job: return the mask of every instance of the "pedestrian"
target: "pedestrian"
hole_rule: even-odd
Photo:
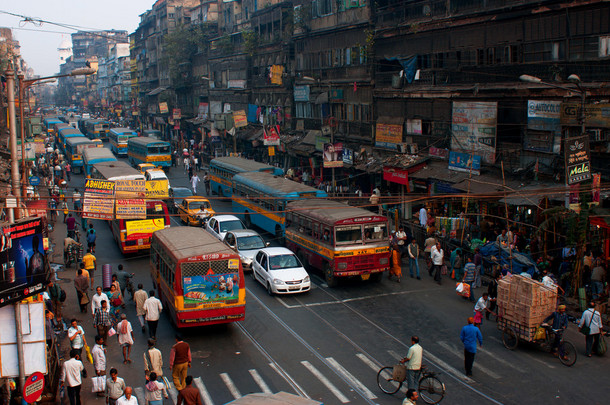
[[[149,405],[163,405],[163,398],[168,399],[168,394],[165,385],[157,380],[158,376],[153,371],[149,376],[149,380],[145,387],[145,399]]]
[[[47,348],[50,349],[53,343],[55,335],[53,322],[54,314],[50,311],[46,309],[45,310],[45,332],[46,336]]]
[[[123,264],[119,264],[117,272],[114,274],[116,274],[119,285],[120,291],[124,298],[125,296],[125,291],[130,279],[134,276],[134,273],[130,273],[124,270]],[[133,289],[131,292],[132,296],[132,301],[133,299]]]
[[[123,378],[118,377],[118,372],[116,368],[110,368],[110,378],[107,379],[106,384],[106,403],[109,405],[116,405],[118,399],[122,397],[126,389],[126,386]]]
[[[79,188],[75,188],[74,193],[73,191],[72,197],[74,209],[75,212],[79,212],[81,210],[82,206],[81,201],[81,197],[82,197],[78,189]]]
[[[65,302],[65,293],[58,284],[55,284],[53,280],[50,280],[47,289],[52,302],[52,310],[55,316],[56,322],[61,323],[62,321],[62,310],[63,304],[62,297]]]
[[[67,226],[67,236],[74,239],[75,238],[76,222],[75,218],[73,217],[71,213],[68,213],[68,216],[65,222]]]
[[[122,349],[124,361],[124,365],[125,364],[131,363],[130,354],[132,345],[134,344],[133,335],[133,331],[131,323],[127,320],[127,316],[123,313],[120,317],[121,317],[121,321],[117,324],[118,342]]]
[[[60,207],[62,210],[64,215],[63,222],[66,223],[67,223],[67,218],[69,214],[69,209],[67,203],[64,201],[62,201],[60,205]]]
[[[406,254],[406,250],[407,244],[406,246],[407,237],[406,233],[403,228],[404,227],[400,226],[398,232],[396,232],[397,244],[399,249],[401,253],[401,257]]]
[[[434,272],[434,280],[441,286],[441,275],[442,267],[444,263],[444,252],[441,246],[440,242],[436,242],[435,246],[431,248],[431,258],[433,266]]]
[[[195,168],[196,171],[199,171],[200,169],[200,161],[198,157],[194,155],[193,158],[193,164]]]
[[[194,174],[194,172],[192,164],[189,166],[188,173],[188,177],[189,181],[191,180]]]
[[[179,393],[177,400],[177,405],[202,405],[201,395],[198,389],[192,386],[193,376],[189,375],[185,378],[186,387],[182,389]]]
[[[132,387],[128,386],[125,389],[124,394],[122,397],[117,400],[116,404],[119,405],[138,405],[138,402],[136,397],[132,395],[133,389],[132,391]]]
[[[96,310],[96,309],[101,308],[101,302],[104,301],[108,302],[109,300],[108,296],[104,293],[103,294],[102,289],[99,285],[96,289],[96,294],[94,294],[91,300],[92,305],[91,309],[92,315],[94,315]]]
[[[185,173],[186,174],[188,173],[190,160],[189,160],[188,156],[185,156],[183,161]]]
[[[604,285],[606,278],[606,271],[602,265],[602,261],[599,258],[595,260],[595,266],[592,271],[591,275],[592,289],[591,287],[592,293],[592,299],[594,300],[598,299],[600,295],[604,289]]]
[[[423,354],[423,348],[419,344],[419,336],[412,336],[411,341],[411,345],[408,351],[407,356],[400,361],[402,364],[406,363],[408,389],[418,389],[417,378],[421,371],[422,358]]]
[[[427,224],[428,218],[427,212],[425,206],[422,206],[419,211],[419,219],[420,225],[424,228],[426,228]]]
[[[419,247],[415,238],[412,238],[411,243],[407,246],[407,251],[409,258],[409,265],[410,277],[414,279],[414,268],[415,270],[415,275],[419,281],[421,280],[418,260],[419,254]]]
[[[603,326],[600,312],[596,311],[594,302],[589,302],[588,309],[583,312],[579,324],[579,330],[586,336],[586,348],[585,355],[590,358],[592,351],[597,352],[597,348],[599,344],[600,335],[603,329]]]
[[[95,253],[96,243],[96,232],[93,226],[93,224],[89,224],[89,228],[87,231],[86,238],[88,250],[89,251],[93,254]]]
[[[432,234],[425,240],[424,245],[424,252],[426,255],[426,259],[428,266],[428,271],[431,277],[432,275],[433,265],[431,259],[431,250],[436,244],[436,239]]]
[[[474,317],[475,325],[480,328],[481,323],[482,325],[484,315],[491,313],[497,316],[497,314],[491,312],[489,308],[489,296],[488,292],[483,292],[482,296],[478,299],[475,305],[474,310]]]
[[[396,242],[392,241],[391,246],[391,265],[388,276],[391,280],[394,275],[396,278],[396,282],[400,283],[402,275],[402,269],[401,267],[402,263],[401,252]]]
[[[199,184],[200,180],[200,179],[196,172],[190,179],[193,191],[193,194],[196,195],[197,193],[197,185]]]
[[[418,398],[419,400],[419,395],[417,391],[417,389],[411,389],[411,388],[407,390],[405,399],[403,400],[402,405],[415,405],[417,400]]]
[[[107,345],[108,332],[112,325],[112,321],[110,315],[108,305],[108,301],[101,301],[101,307],[95,310],[93,322],[93,326],[97,328],[98,335],[103,336],[103,344]]]
[[[136,313],[142,329],[142,333],[145,333],[145,321],[144,317],[146,314],[144,307],[144,302],[148,299],[148,295],[144,289],[143,291],[143,284],[138,284],[138,290],[134,294],[133,300],[134,300],[136,307]]]
[[[71,181],[71,174],[72,168],[69,162],[65,165],[65,169],[67,180],[70,181]]]
[[[64,262],[67,263],[68,257],[68,252],[71,246],[74,249],[80,248],[81,244],[72,238],[68,237],[67,237],[65,238],[64,239]]]
[[[123,299],[120,291],[115,284],[112,284],[109,293],[107,294],[109,299],[109,312],[111,319],[113,325],[115,325],[119,322],[121,305],[123,304]],[[118,284],[118,281],[115,282]]]
[[[85,369],[83,364],[80,359],[80,355],[78,351],[73,348],[70,352],[70,359],[63,363],[60,378],[61,385],[67,387],[67,393],[70,405],[81,405],[80,393],[82,382],[82,374]]]
[[[486,319],[489,320],[491,314],[495,310],[497,305],[497,301],[498,281],[500,280],[501,274],[500,272],[494,272],[491,280],[488,285],[489,305],[489,310],[491,311],[486,313]]]
[[[464,267],[463,276],[461,282],[469,285],[469,299],[471,302],[475,302],[474,295],[473,286],[474,284],[476,267],[472,261],[473,258],[467,257],[467,262]]]
[[[460,334],[460,338],[464,345],[465,369],[467,376],[472,376],[472,370],[474,362],[477,349],[477,340],[480,346],[482,346],[482,335],[480,329],[473,325],[474,321],[474,317],[468,317],[468,324],[463,327]]]
[[[154,372],[158,377],[162,377],[163,373],[162,369],[163,365],[162,352],[155,347],[156,341],[152,338],[148,338],[148,348],[143,354],[145,369],[145,374],[148,381],[150,374]]]
[[[83,328],[79,325],[76,319],[71,319],[71,325],[68,329],[67,333],[70,343],[71,349],[76,350],[81,356],[83,347],[86,345],[86,341]]]
[[[475,266],[475,273],[474,288],[478,288],[482,286],[481,269],[482,271],[482,256],[480,252],[480,248],[478,247],[476,248],[475,249],[475,253],[474,257],[473,262]]]
[[[451,252],[450,259],[450,269],[449,271],[452,279],[459,280],[462,278],[462,248],[457,248]]]
[[[91,354],[93,359],[93,363],[96,375],[97,376],[106,376],[106,363],[107,365],[106,356],[106,350],[103,344],[103,338],[99,335],[95,337],[96,343],[91,350]],[[100,396],[104,396],[104,392],[98,392],[97,395]]]
[[[558,349],[564,332],[568,326],[568,317],[566,313],[565,314],[566,306],[564,305],[559,305],[556,311],[543,320],[542,326],[546,326],[546,323],[552,319],[553,321],[551,327],[554,332],[554,340],[551,347],[551,353],[557,356]],[[561,353],[561,356],[564,356],[564,353]]]
[[[91,284],[91,289],[93,289],[94,278],[94,274],[96,270],[97,266],[96,258],[92,253],[92,251],[90,247],[83,258],[82,261],[84,265],[84,269],[88,271]]]
[[[175,337],[176,342],[173,346],[170,353],[169,365],[172,372],[172,378],[175,386],[178,391],[182,390],[185,386],[185,380],[192,361],[191,352],[189,344],[183,341],[181,334],[176,334]]]
[[[84,276],[82,268],[77,271],[77,275],[74,280],[74,284],[77,295],[77,299],[81,314],[86,312],[86,307],[89,302],[89,298],[87,293],[89,286],[89,280]]]
[[[159,318],[163,307],[160,300],[155,297],[155,291],[150,289],[149,294],[149,298],[146,299],[143,306],[146,314],[145,317],[149,327],[149,337],[156,338],[156,332]]]
[[[209,196],[211,191],[210,188],[210,177],[207,172],[204,172],[203,180],[204,182],[204,187],[207,195]]]
[[[88,218],[84,217],[84,210],[85,209],[81,210],[79,214],[81,217],[81,228],[83,229],[87,229],[87,219]]]

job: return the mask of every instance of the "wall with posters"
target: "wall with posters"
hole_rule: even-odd
[[[560,153],[561,145],[561,101],[546,101],[528,100],[528,112],[527,129],[532,131],[526,131],[524,138],[523,149],[532,151],[551,153]]]
[[[481,156],[485,162],[491,164],[495,163],[496,147],[497,113],[497,102],[453,102],[452,121],[452,133],[451,150],[474,153]]]

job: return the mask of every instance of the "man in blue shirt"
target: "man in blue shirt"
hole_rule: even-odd
[[[464,275],[462,281],[470,286],[470,294],[469,298],[471,302],[475,302],[474,295],[473,287],[474,287],[476,267],[471,258],[468,256],[466,265],[464,267]]]
[[[556,311],[543,320],[543,324],[540,326],[545,326],[548,321],[553,320],[551,327],[555,333],[551,351],[555,355],[557,355],[557,352],[564,330],[567,329],[568,323],[568,318],[566,312],[565,314],[566,306],[564,305],[559,305]]]
[[[482,346],[482,335],[479,329],[474,324],[474,318],[469,316],[468,321],[468,325],[463,327],[460,334],[460,338],[463,343],[464,347],[465,363],[465,370],[467,376],[472,376],[472,369],[474,362],[476,352],[477,348],[476,344],[478,340],[480,346]]]

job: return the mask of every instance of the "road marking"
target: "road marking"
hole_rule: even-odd
[[[311,364],[307,361],[301,361],[301,365],[302,364],[323,384],[343,403],[348,403],[349,399],[339,391],[339,389],[332,384],[326,377]]]
[[[457,357],[462,358],[463,353],[453,346],[446,342],[442,341],[438,341],[437,344]],[[475,362],[474,367],[486,374],[495,379],[500,379],[501,376]]]
[[[138,403],[146,404],[144,389],[141,387],[138,387],[134,388],[135,395],[138,401]]]
[[[201,395],[203,401],[205,405],[214,405],[209,393],[202,380],[201,377],[198,377],[193,380],[193,382],[198,389]]]
[[[326,360],[332,365],[351,383],[358,388],[364,393],[367,398],[372,399],[378,398],[355,377],[350,373],[333,358],[331,357],[327,357]]]
[[[528,353],[522,352],[522,354],[526,356],[532,360],[544,365],[549,368],[553,369],[556,367],[546,362],[536,358]],[[503,345],[503,343],[501,339],[491,336],[490,339],[495,341]]]
[[[257,384],[265,394],[272,394],[272,392],[268,386],[257,371],[257,370],[253,369],[250,369],[249,372]]]
[[[276,363],[270,362],[268,365],[281,377],[287,381],[291,385],[295,388],[295,392],[300,396],[309,399],[311,399],[301,386],[284,370]]]
[[[377,364],[367,356],[361,353],[357,353],[356,356],[360,359],[368,366],[374,371],[377,372],[382,368],[382,366]]]
[[[173,403],[176,405],[177,401],[178,392],[173,383],[168,380],[164,375],[163,379],[167,388],[168,392],[169,395]]]
[[[242,397],[241,393],[240,392],[233,382],[230,377],[227,373],[222,373],[220,374],[221,378],[235,399],[238,399]]]
[[[497,355],[492,353],[486,349],[480,348],[479,347],[478,351],[490,356],[496,361],[508,367],[512,368],[521,373],[525,373],[525,370],[508,361],[501,358]]]
[[[443,370],[452,375],[456,378],[462,381],[466,382],[470,384],[475,382],[474,380],[464,374],[437,357],[429,352],[424,350],[423,352],[423,356],[429,358],[434,362],[438,364]],[[405,357],[391,350],[387,352],[395,359],[399,361]]]

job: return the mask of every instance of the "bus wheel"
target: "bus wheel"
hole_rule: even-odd
[[[333,288],[337,286],[338,282],[337,278],[334,274],[333,270],[329,265],[328,263],[325,263],[323,268],[325,280],[328,286],[328,287]]]

